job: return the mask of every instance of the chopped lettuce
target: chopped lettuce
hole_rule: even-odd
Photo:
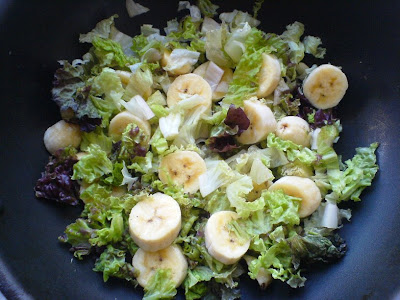
[[[91,183],[98,179],[102,176],[111,173],[113,170],[113,166],[111,161],[107,156],[106,152],[101,149],[99,145],[93,144],[86,149],[88,154],[83,157],[74,165],[73,170],[73,175],[71,178],[74,180],[82,180],[88,183]]]
[[[177,292],[175,288],[175,283],[171,280],[172,275],[172,271],[169,269],[158,269],[155,273],[150,279],[148,284],[145,289],[145,293],[143,299],[146,300],[168,299],[172,299],[175,296]]]

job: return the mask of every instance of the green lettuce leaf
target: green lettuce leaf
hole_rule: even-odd
[[[121,45],[117,42],[110,39],[101,38],[96,36],[92,39],[93,48],[93,52],[99,62],[99,66],[106,67],[125,68],[129,65],[135,64],[140,61],[138,59],[132,56],[128,56],[124,53]]]
[[[197,2],[197,6],[198,6],[200,10],[203,15],[211,18],[215,16],[217,14],[217,10],[219,7],[219,6],[214,4],[209,0],[198,0]]]
[[[307,165],[311,165],[317,160],[317,156],[315,152],[308,148],[296,144],[291,141],[282,139],[278,137],[273,133],[270,133],[267,138],[267,146],[271,148],[275,148],[285,152],[289,161],[293,161],[297,160]]]
[[[62,68],[57,69],[54,75],[55,79],[53,83],[52,95],[52,99],[56,102],[60,109],[61,115],[63,119],[80,125],[82,131],[90,132],[94,130],[96,126],[101,124],[101,115],[97,108],[93,104],[89,96],[91,87],[87,82],[90,76],[88,74],[86,63],[81,61],[75,61],[71,64],[66,61],[60,61]]]
[[[172,281],[172,271],[169,269],[158,269],[154,275],[151,278],[148,284],[145,288],[145,293],[143,299],[146,300],[168,299],[172,299],[176,295],[177,291],[175,287],[175,282]]]
[[[311,36],[306,36],[303,41],[305,49],[305,53],[311,54],[315,57],[318,58],[322,58],[324,57],[326,53],[326,49],[319,46],[323,43],[322,42],[321,39],[317,37]]]
[[[105,39],[109,38],[111,32],[111,28],[114,23],[114,19],[119,17],[117,16],[119,15],[114,15],[109,18],[103,20],[97,23],[94,29],[89,32],[85,34],[80,34],[79,41],[82,43],[92,43],[95,38],[101,38]]]
[[[102,150],[99,145],[94,144],[88,147],[87,150],[88,154],[81,158],[74,166],[74,171],[72,179],[76,180],[80,179],[88,183],[91,183],[98,179],[102,176],[111,173],[113,170],[113,166],[105,151]]]
[[[106,282],[110,276],[124,279],[130,282],[136,286],[137,282],[134,275],[134,269],[132,265],[126,261],[126,252],[117,248],[115,248],[111,245],[108,245],[104,251],[96,261],[95,266],[93,270],[97,272],[102,272],[104,282]]]
[[[102,127],[107,127],[110,119],[112,115],[118,113],[121,108],[120,102],[124,92],[121,81],[119,77],[113,69],[109,68],[104,68],[100,74],[93,79],[92,88],[90,92],[93,97],[91,99],[94,105],[99,111],[102,117]]]
[[[105,134],[103,130],[99,126],[95,131],[88,133],[83,133],[82,137],[82,141],[80,145],[81,152],[82,151],[87,151],[90,146],[90,145],[95,144],[97,145],[104,151],[108,154],[111,153],[112,145],[112,139]]]

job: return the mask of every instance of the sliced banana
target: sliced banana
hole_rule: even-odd
[[[190,64],[186,64],[181,67],[167,72],[169,75],[176,76],[186,74],[191,72],[192,70],[192,65]],[[161,66],[164,68],[170,65],[171,59],[170,57],[171,53],[170,51],[166,50],[165,50],[162,55],[161,62]]]
[[[206,172],[206,165],[204,161],[199,154],[193,151],[177,151],[162,157],[159,168],[159,176],[160,180],[164,183],[172,182],[179,185],[183,185],[184,192],[191,193],[198,191],[199,187],[199,177]]]
[[[139,248],[132,259],[132,265],[139,273],[137,276],[137,280],[140,285],[145,288],[147,287],[151,279],[156,273],[158,269],[171,269],[171,280],[175,283],[175,287],[178,287],[184,280],[187,274],[188,264],[186,259],[182,252],[181,248],[177,245],[172,245],[156,252],[147,252]]]
[[[264,190],[268,190],[268,188],[272,185],[272,181],[266,181],[266,182],[259,184],[255,184],[257,183],[253,182],[253,189],[249,192],[251,193],[247,194],[246,199],[248,201],[253,201],[259,198]]]
[[[115,140],[119,140],[123,132],[128,125],[132,123],[136,125],[141,129],[143,133],[146,138],[145,143],[148,143],[151,133],[151,126],[149,122],[138,117],[134,115],[127,111],[119,112],[110,122],[109,127],[109,135]]]
[[[232,69],[225,67],[221,67],[224,71],[224,72],[220,81],[215,89],[212,93],[212,100],[219,100],[223,98],[226,94],[230,83],[233,79],[233,73]],[[207,69],[211,61],[207,61],[196,68],[193,72],[193,73],[198,75],[204,78],[206,74]]]
[[[344,96],[348,87],[348,83],[346,75],[338,67],[328,64],[323,64],[313,70],[303,82],[303,90],[304,94],[313,106],[320,109],[332,108],[338,104]]]
[[[278,85],[281,78],[281,69],[279,60],[275,56],[264,53],[262,55],[262,65],[260,70],[258,74],[259,80],[259,85],[257,93],[257,98],[264,98],[270,95],[275,89]]]
[[[285,140],[289,140],[299,145],[306,147],[310,147],[311,137],[309,124],[303,119],[299,117],[295,116],[286,116],[281,119],[277,124],[276,135],[280,138]]]
[[[47,150],[53,155],[54,155],[57,150],[70,146],[76,148],[80,145],[82,138],[80,129],[78,125],[65,122],[64,120],[60,120],[45,131],[44,138],[44,143]]]
[[[319,189],[316,184],[312,180],[308,178],[304,178],[296,176],[286,176],[281,178],[271,185],[269,189],[270,191],[281,190],[286,194],[290,196],[301,198],[299,213],[300,218],[306,217],[310,215],[317,209],[321,202],[321,194]]]
[[[231,211],[220,211],[213,214],[209,218],[205,227],[205,242],[209,254],[219,261],[227,265],[236,263],[247,251],[250,244],[250,240],[243,240],[243,238],[237,236],[233,231],[229,230],[228,225],[232,220],[238,219],[238,214]]]
[[[250,119],[250,124],[249,128],[242,133],[237,139],[239,143],[246,144],[253,144],[259,142],[263,140],[267,137],[269,133],[275,132],[277,125],[277,123],[271,109],[260,101],[254,98],[244,101],[244,106],[243,108],[246,115]]]
[[[181,228],[181,212],[179,204],[170,196],[161,193],[157,193],[147,197],[136,204],[132,209],[129,216],[129,231],[132,238],[139,247],[146,251],[154,252],[168,247],[175,239],[178,235]]]
[[[208,82],[204,80],[201,76],[192,73],[190,74],[182,75],[178,77],[173,81],[168,90],[167,95],[167,106],[171,107],[176,104],[180,101],[188,98],[194,95],[198,95],[204,98],[204,105],[211,108],[212,100],[212,91],[210,86]]]

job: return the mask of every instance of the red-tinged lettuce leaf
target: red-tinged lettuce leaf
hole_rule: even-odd
[[[207,140],[207,144],[210,149],[214,152],[223,153],[229,152],[240,147],[241,146],[238,146],[233,136],[228,134],[224,134],[224,135],[216,137],[212,137]]]
[[[65,148],[67,149],[57,151],[54,156],[51,156],[48,163],[45,168],[45,172],[43,172],[41,178],[38,180],[34,189],[36,197],[71,205],[77,205],[79,202],[79,185],[77,181],[71,179],[74,164],[78,161],[75,155],[77,151],[71,148]]]
[[[52,95],[53,99],[60,108],[61,115],[64,120],[80,125],[82,131],[89,132],[94,130],[97,126],[101,124],[101,117],[98,111],[91,101],[89,95],[92,86],[86,84],[87,75],[85,75],[84,65],[81,63],[75,63],[71,64],[66,61],[61,61],[62,68],[56,70],[53,83]]]
[[[247,130],[250,125],[250,121],[241,107],[235,108],[235,105],[230,105],[227,115],[224,121],[225,124],[232,128],[233,128],[238,125],[238,135],[240,135],[243,131]]]
[[[336,111],[336,108],[324,109],[315,109],[310,102],[306,97],[302,91],[300,87],[297,87],[294,92],[294,99],[300,99],[300,104],[298,116],[302,118],[307,121],[312,129],[318,128],[322,127],[326,125],[331,125],[335,123],[338,119]]]

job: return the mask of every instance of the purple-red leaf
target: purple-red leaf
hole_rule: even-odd
[[[73,165],[78,161],[74,155],[68,155],[68,151],[60,150],[55,153],[55,155],[50,157],[49,162],[46,166],[41,178],[38,180],[34,189],[36,197],[43,198],[54,201],[72,205],[77,205],[79,202],[79,185],[77,181],[71,179],[73,172]]]
[[[250,121],[241,107],[235,108],[235,105],[230,105],[227,115],[224,121],[225,124],[230,127],[233,128],[237,125],[239,130],[238,132],[238,136],[250,126]]]

